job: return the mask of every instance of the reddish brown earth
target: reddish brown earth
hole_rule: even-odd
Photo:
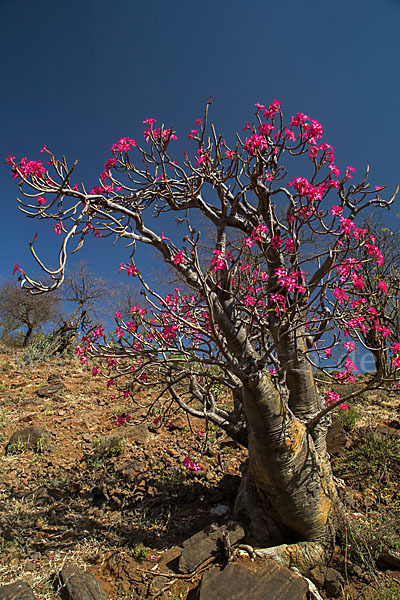
[[[152,405],[154,392],[138,391],[134,402],[127,400],[116,405],[102,380],[91,377],[89,370],[81,366],[73,359],[53,359],[48,362],[22,367],[17,355],[1,354],[0,359],[0,462],[0,584],[22,579],[31,586],[38,598],[55,600],[59,596],[54,592],[55,575],[66,562],[74,562],[97,576],[109,599],[144,598],[149,583],[154,582],[149,598],[194,598],[200,572],[192,578],[171,575],[168,579],[155,576],[173,566],[183,540],[213,521],[222,523],[232,516],[232,510],[240,475],[240,465],[247,453],[228,440],[223,433],[211,428],[205,446],[204,424],[178,413],[172,418],[173,428],[153,424],[159,408]],[[345,598],[354,599],[372,590],[375,578],[364,568],[351,569],[343,545],[337,548],[331,565],[342,571],[346,579]],[[30,425],[43,426],[51,435],[50,445],[41,454],[30,449],[14,447],[7,455],[4,449],[12,434]],[[356,427],[382,423],[395,425],[398,414],[398,401],[382,399],[378,418],[376,397],[374,403],[370,401]],[[364,518],[368,508],[360,482],[350,482],[351,510]],[[47,381],[50,374],[62,377],[66,389],[46,397],[38,397],[38,391]],[[186,456],[201,463],[201,471],[190,471],[182,464]],[[118,427],[115,419],[126,412],[132,417],[131,422]],[[226,515],[216,516],[212,511],[220,504],[228,507]],[[349,448],[358,435],[356,431],[347,439]],[[400,574],[393,572],[391,576],[400,581]]]

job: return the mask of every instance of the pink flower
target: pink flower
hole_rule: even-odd
[[[188,135],[188,139],[190,139],[194,137],[199,130],[197,129],[191,129],[189,134]]]
[[[281,101],[279,100],[274,99],[273,103],[269,105],[267,111],[266,109],[263,116],[267,119],[273,119],[275,115],[279,112],[280,108]]]
[[[331,163],[328,167],[333,174],[337,177],[339,177],[341,172],[340,171],[340,170],[336,165],[332,164]]]
[[[376,261],[380,267],[383,264],[384,260],[383,256],[381,252],[377,246],[373,244],[366,244],[365,247],[367,251],[367,254],[373,257],[375,257]]]
[[[387,284],[383,281],[379,280],[378,287],[378,288],[382,289],[382,291],[386,294],[388,294],[388,289]]]
[[[297,115],[292,117],[290,124],[290,127],[296,127],[304,125],[309,118],[308,116],[303,113],[297,113]]]
[[[44,196],[38,196],[37,199],[37,203],[38,205],[42,205],[46,204],[46,200]]]
[[[355,348],[355,343],[349,341],[344,344],[344,348],[349,352],[353,351]]]
[[[162,232],[161,239],[161,244],[162,244],[164,240],[171,241],[169,237],[168,239]]]
[[[22,270],[19,266],[19,262],[21,261],[17,261],[14,265],[12,273],[13,276],[17,271],[22,271]]]
[[[393,358],[393,363],[396,368],[400,368],[400,357],[398,356],[397,356]]]
[[[282,241],[281,237],[278,235],[274,235],[271,239],[271,246],[273,249],[280,250],[282,242]]]
[[[138,274],[139,274],[139,271],[134,264],[130,265],[126,268],[126,269],[128,276],[131,275],[134,277]]]
[[[290,253],[291,251],[292,253],[295,249],[295,245],[293,240],[291,239],[287,239],[285,242],[285,250]]]
[[[93,377],[98,375],[99,371],[99,367],[98,366],[94,366],[96,367],[93,367],[92,371],[92,375]]]
[[[186,262],[186,258],[184,254],[184,251],[180,251],[175,255],[174,260],[173,259],[174,264],[181,264]]]
[[[328,348],[324,351],[327,358],[328,358],[332,356],[332,348]]]
[[[331,213],[335,216],[340,216],[341,212],[343,211],[343,207],[334,205],[330,210]]]
[[[62,226],[61,222],[56,222],[53,228],[53,230],[57,233],[55,234],[61,235],[62,231]]]
[[[118,319],[121,317],[121,313],[120,312],[116,312],[115,314],[115,318]]]

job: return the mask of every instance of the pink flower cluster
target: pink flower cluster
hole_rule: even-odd
[[[160,128],[153,129],[153,126],[157,119],[152,118],[148,118],[143,121],[143,123],[149,126],[144,132],[145,141],[149,143],[149,140],[155,141],[159,141],[176,140],[177,136],[173,132],[172,128],[170,129],[165,129],[161,130]]]
[[[117,143],[113,144],[111,148],[111,152],[115,153],[118,152],[128,152],[131,148],[135,148],[136,144],[135,140],[127,137],[122,137]],[[107,163],[110,161],[107,161],[106,165],[105,166],[107,169]],[[113,160],[114,159],[109,159],[109,160]]]
[[[122,415],[118,416],[115,420],[116,423],[119,427],[126,423],[130,423],[132,419],[129,413],[123,413]]]
[[[296,290],[301,293],[305,293],[306,289],[302,283],[298,283],[298,280],[304,281],[304,273],[301,271],[295,271],[291,273],[288,273],[286,268],[279,268],[275,270],[277,278],[279,284],[288,289],[288,291]]]
[[[14,170],[13,178],[16,179],[21,176],[21,177],[25,178],[29,176],[38,178],[39,179],[43,179],[46,173],[46,169],[43,167],[43,163],[39,161],[28,160],[25,156],[21,160],[15,171]],[[11,155],[5,159],[8,164],[13,164],[14,157]]]
[[[338,181],[330,179],[324,181],[323,183],[316,187],[309,183],[307,179],[302,177],[295,177],[292,181],[288,182],[288,187],[293,187],[299,195],[308,199],[312,201],[320,201],[328,190],[333,187],[338,187]]]
[[[201,467],[199,462],[194,462],[187,456],[186,456],[183,462],[183,464],[187,469],[195,471],[201,470]]]
[[[340,400],[340,395],[330,390],[327,395],[327,397],[325,400],[325,404],[328,406],[337,402]],[[341,410],[344,411],[348,409],[348,405],[346,403],[342,403],[340,406]]]

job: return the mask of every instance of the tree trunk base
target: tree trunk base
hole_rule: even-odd
[[[270,558],[289,568],[296,567],[302,575],[307,575],[315,566],[328,564],[332,556],[334,548],[336,528],[333,523],[331,528],[327,528],[326,534],[323,539],[319,540],[300,541],[295,539],[293,533],[281,524],[278,516],[273,509],[272,504],[266,511],[265,500],[261,503],[253,486],[245,463],[242,468],[244,472],[234,508],[234,518],[243,523],[248,533],[248,542],[255,547],[256,555]]]
[[[274,560],[283,566],[290,568],[295,567],[303,575],[307,576],[313,568],[319,565],[327,565],[331,557],[332,552],[326,544],[319,542],[299,542],[292,544],[283,544],[267,548],[260,548],[255,550],[256,555]]]

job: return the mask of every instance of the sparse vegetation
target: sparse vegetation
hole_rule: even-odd
[[[348,406],[347,410],[343,410],[339,409],[336,412],[343,426],[347,431],[351,431],[355,428],[357,421],[360,416],[362,412],[360,408],[356,405],[351,403]]]
[[[115,427],[115,417],[129,410],[121,402],[97,404],[102,393],[89,374],[80,369],[71,373],[79,402],[61,403],[35,396],[36,386],[26,387],[37,412],[47,429],[55,431],[57,443],[50,450],[40,438],[33,452],[27,452],[24,444],[17,442],[3,460],[3,474],[0,483],[0,580],[7,582],[20,575],[27,559],[35,570],[25,572],[24,578],[34,589],[36,596],[51,600],[59,600],[48,584],[56,567],[71,559],[84,566],[89,564],[104,585],[102,574],[110,579],[109,598],[143,598],[125,590],[135,587],[128,577],[134,578],[152,557],[153,551],[159,558],[161,549],[177,545],[211,520],[210,508],[222,502],[232,507],[237,488],[223,486],[231,478],[239,480],[239,467],[246,454],[240,447],[219,446],[220,430],[211,423],[207,429],[195,420],[182,431],[168,429],[169,418],[163,419],[148,445],[127,444],[124,435],[125,423],[119,430],[107,433],[107,427]],[[370,578],[368,585],[354,575],[348,576],[358,591],[347,595],[346,600],[356,600],[358,594],[369,600],[400,600],[398,582],[382,575],[376,564],[381,552],[399,549],[400,529],[400,501],[399,490],[400,454],[398,438],[390,435],[366,434],[361,429],[362,419],[357,404],[346,413],[339,413],[352,445],[333,461],[335,473],[346,481],[344,502],[349,515],[347,527],[339,532],[342,562],[357,564]],[[11,390],[6,405],[0,409],[0,429],[9,438],[18,419],[32,414],[32,404],[21,408],[18,389]],[[31,369],[21,371],[27,382],[36,382],[37,387],[47,380],[48,373],[64,368],[61,362],[53,358],[44,365],[33,363]],[[37,535],[44,547],[51,546],[54,530],[60,541],[50,560],[45,554],[32,561],[24,547]],[[186,600],[189,589],[183,589],[179,579],[166,597],[177,600]],[[187,455],[202,464],[202,470],[196,472],[185,469],[181,460]],[[374,406],[377,424],[389,420],[382,417],[375,405],[375,397],[373,393],[363,398],[363,405]],[[160,410],[155,408],[147,418],[147,424],[152,425]],[[137,398],[143,407],[153,399],[144,393]],[[81,439],[94,424],[92,440]],[[130,406],[129,412],[135,424],[135,410]],[[14,358],[6,357],[12,371]],[[124,573],[123,583],[114,575]],[[80,545],[79,535],[84,536],[84,546]],[[398,400],[392,400],[395,413]],[[67,396],[73,397],[71,386]],[[104,565],[110,566],[103,574]]]
[[[126,445],[126,440],[123,434],[119,435],[114,435],[110,437],[106,438],[99,438],[95,441],[94,445],[94,449],[95,453],[97,459],[102,460],[107,460],[108,458],[117,456],[123,453]]]
[[[18,358],[19,366],[26,367],[36,363],[48,361],[49,357],[49,352],[52,340],[51,336],[40,332],[34,334],[30,343],[24,351]]]
[[[130,548],[131,555],[137,560],[141,561],[146,559],[148,554],[148,550],[141,544],[136,544],[134,547]]]
[[[399,583],[389,579],[390,578],[385,578],[376,591],[374,591],[372,595],[367,597],[367,600],[400,600],[400,587]]]

